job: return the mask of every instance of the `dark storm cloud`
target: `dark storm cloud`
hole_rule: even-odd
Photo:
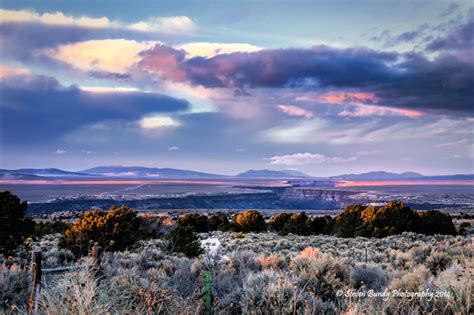
[[[211,58],[197,57],[189,59],[185,59],[184,51],[175,49],[158,44],[154,49],[141,53],[143,58],[139,66],[147,71],[155,72],[166,78],[177,81],[187,81],[209,87],[271,87],[275,88],[291,86],[314,85],[321,87],[360,87],[369,86],[389,79],[394,74],[385,63],[396,61],[397,55],[393,53],[378,52],[373,50],[360,48],[336,49],[325,46],[317,46],[310,49],[283,49],[265,50],[249,53],[240,52],[220,55]]]
[[[315,89],[355,90],[375,93],[379,100],[378,105],[443,112],[472,112],[474,93],[474,64],[465,61],[454,55],[443,55],[431,60],[420,54],[407,54],[383,53],[367,49],[339,49],[321,46],[310,49],[284,49],[264,50],[256,52],[224,54],[209,58],[198,57],[186,59],[183,51],[164,46],[158,46],[141,54],[143,58],[138,66],[149,72],[153,72],[166,79],[177,81],[185,81],[208,87],[249,88],[281,88],[296,87],[308,90]]]
[[[470,63],[464,63],[454,56],[451,55],[439,57],[431,61],[420,55],[413,54],[405,55],[405,61],[397,65],[397,70],[401,73],[398,78],[387,83],[381,84],[372,88],[383,103],[389,106],[408,108],[416,108],[429,111],[434,110],[439,112],[465,114],[472,115],[474,102],[474,64]]]
[[[121,120],[131,122],[135,121],[148,113],[157,113],[162,112],[171,113],[188,109],[189,105],[186,101],[158,94],[135,92],[104,92],[94,93],[81,90],[75,86],[67,87],[62,86],[53,78],[42,76],[24,76],[9,78],[0,83],[0,116],[2,120],[2,143],[48,141],[54,138],[60,138],[65,134],[82,126],[104,121]]]

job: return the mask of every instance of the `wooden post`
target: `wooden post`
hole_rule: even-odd
[[[102,247],[96,244],[92,247],[92,248],[91,252],[95,266],[93,267],[95,271],[95,275],[100,278],[101,274],[101,269],[102,251]]]
[[[42,257],[42,253],[39,251],[33,251],[32,254],[32,263],[31,267],[32,271],[32,278],[31,293],[29,303],[30,308],[34,308],[34,312],[36,315],[38,306],[37,303],[38,296],[41,280],[42,274],[41,267]]]
[[[98,245],[94,245],[92,248],[92,249],[91,253],[94,260],[94,264],[99,265],[101,264],[102,254],[102,247]]]

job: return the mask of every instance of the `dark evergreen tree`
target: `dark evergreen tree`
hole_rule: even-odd
[[[23,202],[9,191],[0,192],[0,254],[9,255],[16,247],[22,243],[26,237],[32,235],[34,232],[34,223],[30,218],[26,217],[27,205],[25,201]]]

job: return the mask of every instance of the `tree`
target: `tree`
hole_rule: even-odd
[[[254,210],[249,210],[244,212],[236,214],[234,218],[234,226],[237,231],[248,232],[260,232],[266,230],[266,224],[264,219],[262,215],[258,211]]]
[[[421,221],[417,228],[416,232],[425,234],[429,235],[440,234],[456,235],[456,230],[451,217],[448,213],[443,213],[435,210],[423,212],[421,211],[417,213]]]
[[[290,233],[301,235],[309,235],[310,227],[310,220],[304,212],[291,214],[287,213],[280,213],[272,217],[269,223],[270,228],[279,233],[283,235]]]
[[[208,232],[208,220],[207,216],[197,213],[189,213],[179,217],[177,221],[180,225],[184,226],[186,225],[190,227],[195,232],[199,233],[203,233]]]
[[[0,192],[0,253],[7,255],[11,253],[15,248],[23,242],[25,238],[33,233],[34,223],[31,219],[26,217],[27,205],[26,201],[22,202],[16,195],[14,195],[9,191]]]
[[[327,215],[326,216],[313,218],[309,223],[309,230],[310,234],[330,234],[333,232],[334,220],[331,216]]]
[[[196,257],[201,254],[203,250],[201,248],[199,239],[196,234],[189,225],[182,225],[178,224],[175,229],[171,231],[168,237],[169,243],[169,249],[174,252],[179,252],[183,253],[190,258]]]
[[[367,206],[361,213],[361,217],[366,224],[367,224],[371,223],[374,219],[377,212],[380,209],[374,206]]]
[[[213,231],[220,230],[224,231],[229,229],[229,221],[226,214],[221,213],[210,216],[208,219],[208,227],[209,231]]]
[[[108,212],[98,210],[88,211],[81,217],[79,221],[73,224],[69,229],[65,231],[62,245],[70,249],[77,254],[82,255],[87,253],[91,244],[96,243],[112,251],[125,249],[128,246],[133,244],[138,240],[144,237],[144,233],[141,229],[141,220],[132,209],[124,205],[120,208],[112,206]]]
[[[285,225],[283,229],[283,233],[286,234],[291,233],[299,235],[309,235],[309,219],[305,212],[301,212],[299,213],[295,213],[291,215],[289,220]]]
[[[337,236],[346,238],[349,237],[359,236],[363,236],[363,231],[365,224],[361,216],[362,211],[365,209],[362,205],[350,205],[345,208],[343,213],[337,216],[335,222],[334,229]]]
[[[405,231],[415,231],[416,225],[417,227],[418,217],[413,210],[400,201],[390,201],[382,208],[378,209],[372,221],[374,227],[378,227],[382,233],[382,237],[389,235],[399,234]]]
[[[287,213],[278,213],[272,217],[269,223],[269,227],[273,230],[278,233],[282,231],[283,230],[285,225],[287,224],[291,217],[291,214]]]

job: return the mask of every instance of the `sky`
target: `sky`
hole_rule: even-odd
[[[294,169],[316,176],[324,176],[382,170],[395,172],[416,171],[426,175],[474,172],[474,6],[472,1],[182,1],[17,1],[1,0],[0,8],[0,168],[51,167],[77,171],[100,165],[132,165],[181,168],[232,175],[251,169]]]

